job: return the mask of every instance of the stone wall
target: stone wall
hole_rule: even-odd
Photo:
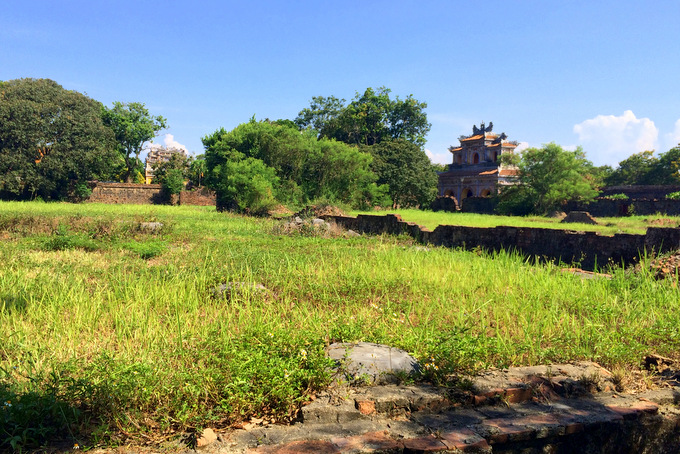
[[[667,194],[680,191],[680,185],[621,185],[619,186],[610,186],[602,188],[600,192],[602,197],[616,194],[624,194],[633,199],[663,199]]]
[[[662,199],[639,199],[615,200],[604,198],[599,198],[589,204],[571,204],[567,207],[567,211],[576,211],[574,210],[587,211],[597,217],[611,217],[635,215],[641,215],[645,216],[652,215],[659,213],[671,216],[680,216],[680,200]]]
[[[205,188],[186,191],[181,191],[179,196],[174,196],[169,200],[165,195],[160,184],[107,183],[97,182],[91,182],[90,186],[92,193],[87,201],[92,202],[111,204],[171,204],[190,205],[211,206],[215,206],[215,194],[211,191]]]
[[[342,227],[363,233],[374,234],[407,234],[422,243],[445,247],[471,249],[480,248],[490,251],[516,251],[525,255],[576,264],[585,269],[592,269],[610,264],[621,265],[630,265],[638,262],[641,253],[655,251],[664,252],[680,249],[680,228],[663,228],[649,227],[645,235],[623,234],[608,236],[592,232],[582,232],[537,228],[523,228],[502,226],[491,228],[483,228],[447,225],[440,225],[433,231],[410,222],[404,222],[399,215],[390,214],[385,216],[367,215],[360,215],[355,218],[342,216],[325,216],[325,220],[332,220]]]
[[[87,201],[94,202],[112,204],[157,204],[165,202],[162,193],[162,186],[158,184],[113,183],[112,183],[93,182],[92,185],[92,193]]]
[[[214,192],[209,190],[206,188],[201,188],[199,189],[194,189],[186,191],[181,191],[179,195],[179,204],[182,205],[209,206],[216,206],[216,196]]]

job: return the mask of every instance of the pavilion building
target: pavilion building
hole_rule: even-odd
[[[518,145],[517,141],[507,141],[505,133],[497,134],[493,133],[493,122],[487,126],[483,123],[478,127],[474,125],[472,135],[459,137],[460,146],[456,147],[452,146],[448,148],[453,156],[453,163],[448,165],[448,170],[439,173],[438,192],[439,196],[453,196],[460,204],[466,197],[489,197],[496,194],[501,186],[514,184],[518,173],[516,168],[501,164],[501,156],[513,152]]]

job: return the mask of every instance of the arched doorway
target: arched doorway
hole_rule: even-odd
[[[481,197],[491,197],[491,190],[487,188],[485,188],[481,193]]]
[[[444,196],[453,196],[453,190],[449,189],[448,189],[444,192]]]
[[[473,193],[472,189],[468,188],[464,188],[462,192],[461,199],[463,199],[474,196],[473,195]]]
[[[458,165],[462,165],[462,160],[463,162],[462,155],[463,154],[458,154],[456,158],[456,161]]]
[[[480,159],[479,155],[478,153],[474,153],[473,158],[473,164],[478,164]]]

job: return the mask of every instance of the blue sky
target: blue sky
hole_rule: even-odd
[[[66,88],[83,92],[109,106],[113,101],[144,102],[153,114],[166,117],[170,126],[155,142],[184,145],[191,153],[202,153],[201,138],[221,127],[230,129],[252,118],[294,118],[314,96],[334,95],[348,100],[368,87],[386,86],[402,98],[410,94],[428,104],[427,113],[432,126],[426,146],[432,160],[444,163],[452,161],[447,149],[461,134],[470,134],[473,124],[493,121],[497,132],[507,132],[508,138],[534,146],[553,141],[571,149],[580,144],[594,163],[614,165],[632,153],[652,148],[662,153],[680,142],[680,4],[677,0],[649,1],[426,1],[213,1],[5,0],[0,10],[0,81],[25,77],[53,79]]]

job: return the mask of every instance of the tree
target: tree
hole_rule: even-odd
[[[436,196],[438,177],[434,168],[424,151],[418,146],[403,139],[399,139],[391,141],[384,141],[372,146],[363,148],[373,156],[372,169],[377,176],[377,183],[389,185],[389,194],[394,204],[403,207],[429,205]]]
[[[401,101],[397,96],[393,101],[389,95],[391,90],[382,86],[377,89],[367,88],[363,94],[356,93],[355,97],[349,105],[344,106],[344,100],[333,97],[313,97],[309,108],[301,110],[294,122],[302,129],[311,127],[318,131],[319,137],[331,138],[353,145],[373,145],[385,140],[403,139],[420,146],[424,145],[426,136],[431,126],[424,111],[428,104],[415,100],[412,95]]]
[[[344,108],[345,99],[339,99],[334,96],[324,97],[318,96],[313,97],[309,107],[300,111],[294,122],[300,129],[311,128],[323,134],[327,133],[331,128],[330,123],[334,121],[340,114]]]
[[[152,183],[163,184],[170,170],[177,170],[182,177],[183,178],[188,178],[189,174],[189,170],[192,163],[192,159],[186,156],[185,151],[178,149],[161,147],[161,149],[169,152],[169,156],[167,160],[163,160],[155,162],[151,165],[153,173]]]
[[[268,175],[271,168],[276,179],[268,177],[274,197],[278,202],[299,205],[318,198],[360,206],[369,206],[377,201],[384,202],[385,188],[379,188],[375,183],[376,177],[370,169],[372,156],[346,144],[323,138],[318,141],[314,131],[300,131],[286,122],[256,121],[253,117],[249,122],[244,123],[229,131],[222,128],[202,139],[205,149],[206,176],[205,181],[207,186],[216,190],[221,204],[229,209],[250,210],[248,203],[260,203],[268,197],[255,198],[239,197],[230,188],[236,187],[234,181],[238,180],[244,189],[249,191],[242,179],[232,175],[238,170],[252,174],[254,170],[262,171],[264,175]],[[265,188],[264,181],[257,180],[257,188]]]
[[[625,185],[652,184],[650,177],[653,169],[657,167],[658,159],[653,156],[654,151],[644,151],[642,152],[633,154],[619,163],[618,167],[605,179],[606,184],[612,186]]]
[[[101,104],[78,92],[66,90],[60,85],[50,79],[19,79],[3,82],[0,86],[0,198],[28,199],[38,196],[48,199],[62,199],[76,192],[83,194],[86,188],[85,181],[92,179],[108,179],[117,157],[114,147],[113,133],[103,124],[100,114]]]
[[[517,187],[504,189],[499,195],[500,201],[499,207],[501,211],[510,207],[529,207],[534,213],[544,214],[552,210],[558,209],[564,204],[571,201],[586,202],[592,201],[598,194],[593,180],[588,175],[593,166],[591,162],[586,159],[585,154],[580,147],[573,151],[568,151],[554,143],[550,143],[540,148],[530,148],[517,155],[503,155],[504,164],[516,165],[519,172],[519,183]]]
[[[161,116],[152,116],[143,103],[134,102],[128,103],[114,102],[111,109],[103,107],[101,115],[105,125],[111,128],[118,143],[118,149],[125,161],[125,182],[131,182],[135,166],[139,165],[140,161],[139,156],[145,143],[153,139],[159,131],[167,127],[166,119]]]
[[[667,185],[680,184],[680,144],[666,152],[659,155],[658,158],[654,156],[654,151],[646,151],[634,154],[619,163],[618,167],[605,180],[607,185],[615,186],[618,185]]]
[[[190,181],[193,186],[201,187],[203,185],[205,176],[207,169],[205,158],[204,154],[200,154],[190,163],[188,176]]]

